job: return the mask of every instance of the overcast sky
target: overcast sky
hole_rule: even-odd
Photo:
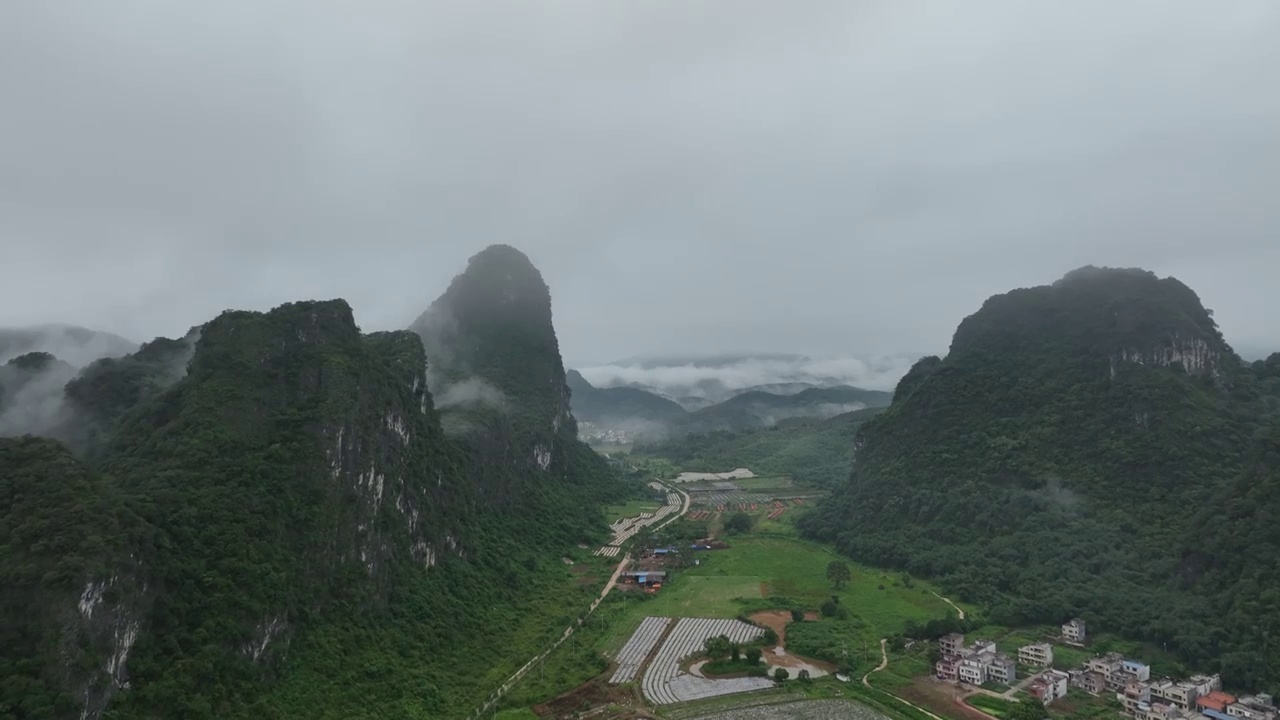
[[[595,363],[641,353],[761,350],[829,354],[944,351],[956,324],[993,292],[1049,282],[1080,264],[1137,265],[1179,277],[1197,290],[1237,346],[1280,349],[1280,89],[1280,4],[1274,0],[870,1],[346,2],[64,0],[0,3],[0,325],[68,321],[143,339],[180,333],[227,308],[264,309],[294,299],[345,297],[365,330],[405,327],[485,245],[504,241],[527,251],[551,285],[560,344],[570,363]]]

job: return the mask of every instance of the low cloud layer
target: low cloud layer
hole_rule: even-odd
[[[846,385],[872,390],[892,390],[917,358],[905,356],[880,356],[869,358],[844,357],[814,358],[805,357],[787,358],[743,359],[732,363],[711,366],[693,363],[652,367],[639,364],[617,364],[578,368],[584,377],[596,387],[639,385],[654,388],[671,397],[691,396],[718,399],[731,392],[758,386],[798,384],[809,384],[821,386]],[[791,393],[803,388],[797,387],[766,388],[776,392]]]
[[[435,396],[435,407],[442,410],[455,407],[486,407],[496,409],[502,409],[505,405],[506,399],[504,394],[497,388],[479,378],[472,378],[441,388]]]

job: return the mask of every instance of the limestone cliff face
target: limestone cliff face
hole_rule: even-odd
[[[430,367],[429,378],[447,430],[472,451],[473,457],[497,458],[509,472],[496,472],[493,465],[473,462],[470,467],[486,469],[475,481],[495,502],[504,503],[512,499],[513,481],[527,472],[564,473],[567,446],[576,443],[576,423],[570,411],[570,395],[553,325],[550,293],[540,273],[523,253],[506,245],[494,245],[471,258],[467,268],[410,328],[422,338]]]

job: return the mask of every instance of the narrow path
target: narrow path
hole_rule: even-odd
[[[882,655],[882,659],[878,666],[864,675],[862,679],[863,684],[868,688],[872,688],[868,678],[871,673],[879,672],[885,669],[888,665],[887,648],[887,639],[883,637],[880,641],[880,647]]]
[[[576,628],[584,623],[586,619],[594,612],[616,585],[619,577],[631,560],[629,552],[621,560],[600,594],[591,604],[587,612],[573,622],[551,646],[527,662],[496,690],[488,698],[482,706],[468,716],[468,719],[480,717],[491,708],[533,668],[572,635]],[[653,529],[660,529],[686,514],[689,510],[691,501],[689,495],[681,490],[672,486],[666,486],[683,497],[683,503],[681,511]]]
[[[1012,700],[1015,693],[1022,690],[1033,681],[1040,673],[1036,673],[1026,677],[1013,686],[1002,695],[1007,699]]]
[[[952,607],[957,611],[960,620],[964,620],[966,617],[964,610],[962,609],[949,599],[939,594],[935,591],[931,591],[934,595]]]

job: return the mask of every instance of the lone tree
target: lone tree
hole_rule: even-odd
[[[707,638],[704,644],[705,650],[708,656],[713,659],[718,659],[728,656],[733,650],[733,644],[725,634],[713,637]]]
[[[790,612],[793,622],[800,622],[804,620],[804,610],[799,608],[792,608]]]
[[[780,667],[775,669],[774,676],[775,682],[781,683],[787,680],[790,676],[789,672],[784,668]]]
[[[802,682],[807,683],[811,681],[811,677],[810,672],[806,669],[801,669],[798,674],[798,679]]]
[[[841,588],[846,583],[850,581],[851,577],[851,572],[849,566],[843,561],[836,560],[830,562],[827,567],[826,574],[827,579],[831,581],[837,590]]]
[[[745,657],[747,664],[754,666],[759,664],[762,656],[762,652],[760,648],[756,647],[748,647],[745,651]]]
[[[745,533],[750,531],[752,526],[751,518],[746,512],[739,511],[730,516],[725,525],[726,530],[733,533]]]

